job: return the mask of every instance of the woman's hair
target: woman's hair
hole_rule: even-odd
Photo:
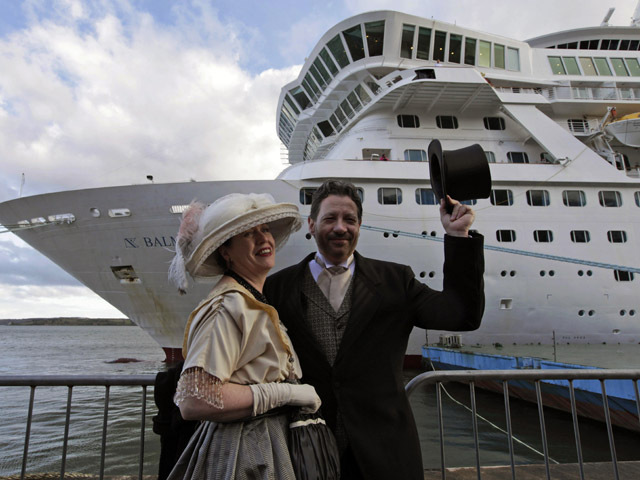
[[[362,204],[359,193],[353,183],[336,180],[326,180],[314,193],[312,199],[310,214],[310,218],[316,221],[322,201],[330,195],[345,196],[349,197],[355,204],[357,208],[358,219],[361,223],[362,219]]]

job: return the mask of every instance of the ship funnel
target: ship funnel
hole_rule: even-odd
[[[455,200],[462,201],[489,197],[491,193],[491,173],[485,153],[480,145],[476,144],[456,150],[448,151],[443,151],[439,140],[434,140],[429,144],[428,152],[431,186],[438,200],[448,195]],[[450,206],[446,209],[450,214]]]
[[[611,9],[610,7],[602,22],[600,26],[609,26],[609,23],[608,23],[611,17],[615,10],[616,9],[612,7]]]

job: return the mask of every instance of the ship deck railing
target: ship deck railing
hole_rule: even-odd
[[[486,381],[501,382],[510,461],[510,477],[516,479],[516,465],[514,457],[512,423],[510,407],[509,381],[531,381],[535,388],[546,478],[551,479],[550,458],[547,439],[541,383],[545,380],[562,380],[568,382],[575,442],[580,479],[585,479],[585,473],[574,386],[576,380],[599,380],[601,387],[602,401],[610,454],[608,478],[621,479],[617,457],[605,380],[631,380],[634,386],[638,425],[640,425],[640,396],[638,392],[639,369],[560,369],[550,370],[464,370],[424,372],[411,379],[405,387],[409,397],[420,388],[433,385],[436,390],[436,404],[439,432],[441,466],[439,475],[442,479],[455,478],[446,464],[444,452],[446,427],[443,422],[443,405],[441,393],[445,383],[454,382],[468,384],[472,414],[471,418],[477,478],[481,478],[483,469],[480,458],[481,450],[478,435],[476,404],[476,384]],[[31,432],[34,415],[34,401],[36,390],[42,387],[62,387],[67,389],[66,410],[58,413],[65,420],[60,435],[61,445],[50,445],[50,458],[60,457],[60,468],[55,474],[57,478],[81,478],[76,474],[71,475],[66,472],[66,466],[71,419],[73,388],[88,386],[102,387],[104,402],[100,459],[97,473],[85,477],[105,479],[105,459],[109,452],[107,437],[110,409],[110,395],[113,387],[140,388],[141,398],[139,406],[139,426],[129,431],[132,437],[138,437],[138,464],[131,467],[130,478],[153,478],[157,473],[157,465],[153,466],[153,472],[145,472],[145,449],[148,433],[146,429],[148,388],[154,386],[156,375],[0,375],[0,387],[29,388],[30,392],[22,451],[22,464],[20,473],[10,474],[0,473],[0,478],[23,479],[32,478],[27,470]],[[1,422],[10,422],[14,420],[3,416]],[[74,412],[81,408],[75,404]]]
[[[636,101],[640,100],[640,88],[636,87],[605,87],[585,86],[582,85],[578,86],[531,87],[493,87],[496,91],[504,93],[535,94],[541,95],[551,101],[565,100],[596,101]]]

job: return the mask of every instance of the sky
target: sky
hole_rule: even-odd
[[[486,2],[471,0],[0,0],[0,202],[20,197],[71,189],[142,183],[152,174],[155,182],[234,179],[272,179],[284,168],[275,126],[276,106],[281,87],[296,78],[306,57],[323,34],[335,24],[351,16],[371,10],[396,10],[522,40],[560,30],[599,25],[610,6],[616,8],[609,24],[629,25],[637,2],[630,0],[497,0]],[[121,313],[11,233],[0,233],[0,318],[77,316],[84,317],[123,317]]]

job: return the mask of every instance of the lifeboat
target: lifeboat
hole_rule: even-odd
[[[632,147],[640,147],[640,112],[635,113],[623,116],[607,124],[605,128],[606,133],[614,137],[618,141],[623,144]]]

